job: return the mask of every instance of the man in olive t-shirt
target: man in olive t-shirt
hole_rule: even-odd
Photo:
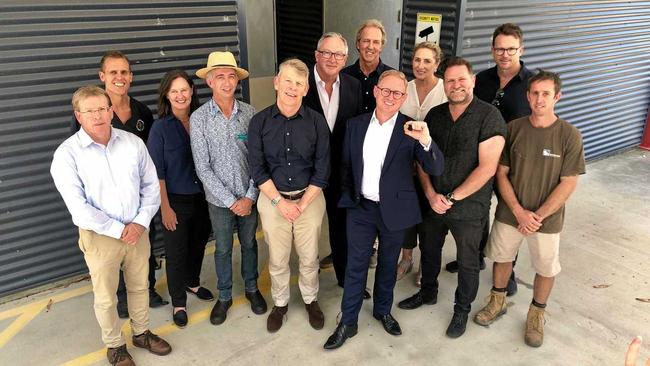
[[[535,272],[533,299],[528,311],[524,341],[531,347],[540,347],[543,342],[544,310],[556,276],[561,270],[559,260],[559,241],[564,219],[564,205],[575,189],[579,175],[585,173],[585,165],[582,139],[579,131],[573,126],[555,115],[554,106],[560,98],[561,81],[557,74],[541,70],[529,80],[527,96],[532,112],[530,116],[514,120],[508,126],[508,135],[496,175],[497,185],[500,195],[494,222],[486,250],[486,255],[495,262],[493,269],[493,286],[488,304],[474,316],[474,321],[480,325],[487,326],[506,312],[506,286],[512,270],[512,263],[524,238],[529,246],[531,259]]]

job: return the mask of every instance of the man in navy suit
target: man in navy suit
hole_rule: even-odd
[[[345,209],[336,207],[341,194],[340,170],[346,121],[362,113],[363,106],[361,86],[360,82],[351,76],[340,72],[347,60],[348,48],[347,42],[341,34],[333,32],[327,32],[319,39],[315,53],[316,62],[313,72],[309,74],[309,90],[302,103],[325,117],[331,133],[330,138],[330,159],[331,165],[329,183],[325,190],[326,208],[329,226],[329,236],[331,251],[331,258],[339,287],[343,287],[347,260],[346,213]],[[324,264],[325,260],[321,262],[321,268],[327,268]]]
[[[362,303],[368,268],[374,240],[379,235],[378,265],[375,274],[373,316],[380,321],[387,332],[392,335],[401,335],[401,328],[390,313],[393,300],[393,291],[396,279],[396,268],[405,229],[422,221],[411,171],[414,161],[418,161],[426,172],[433,175],[441,175],[444,165],[442,154],[431,138],[426,123],[412,121],[398,112],[405,99],[407,82],[403,73],[395,70],[383,72],[373,90],[377,105],[373,113],[359,116],[348,121],[343,151],[342,170],[342,194],[338,205],[347,209],[348,260],[341,307],[342,315],[340,323],[324,345],[326,349],[338,348],[350,337],[356,335],[358,316]]]

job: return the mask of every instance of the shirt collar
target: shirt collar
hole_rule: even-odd
[[[290,120],[295,118],[299,116],[304,117],[305,110],[304,109],[304,105],[301,105],[299,109],[295,115],[293,116],[287,117],[282,114],[276,102],[272,107],[271,113],[273,118],[278,116],[278,115]]]
[[[210,111],[212,115],[221,114],[223,115],[223,113],[218,105],[214,100],[215,99],[211,97],[209,107],[210,105]],[[234,103],[233,110],[231,117],[237,114],[239,107],[238,105],[239,103],[237,99],[234,99]]]
[[[396,122],[396,120],[399,114],[399,112],[397,112],[382,125],[379,124],[379,121],[376,116],[376,109],[372,114],[370,122],[371,124],[375,124],[379,126],[385,126],[383,125],[390,126],[394,126]]]
[[[382,61],[379,57],[379,62],[376,68],[373,72],[371,72],[369,76],[375,73],[379,75],[385,71],[389,69]],[[360,67],[360,58],[358,58],[354,64],[358,74],[366,76],[364,75],[363,72]]]
[[[97,143],[86,133],[82,126],[77,133],[78,135],[79,141],[82,147],[85,148],[93,144],[101,145]],[[116,132],[115,134],[115,129],[111,126],[111,135],[109,140],[107,146],[112,142],[120,137],[119,136]]]
[[[320,77],[316,68],[316,65],[314,65],[314,76],[316,84],[321,86],[324,87],[325,87],[325,83]],[[335,87],[337,87],[340,83],[340,72],[337,76],[336,80],[333,85]]]
[[[517,76],[521,81],[526,80],[526,77],[527,69],[524,64],[524,61],[520,60],[520,70]],[[498,84],[500,81],[498,74],[497,67],[496,64],[492,69],[491,67],[489,74],[494,81]]]

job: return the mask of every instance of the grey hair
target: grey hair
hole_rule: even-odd
[[[348,46],[347,41],[340,33],[336,32],[327,32],[322,35],[318,41],[317,45],[317,49],[320,49],[322,44],[325,39],[330,38],[337,38],[341,40],[343,42],[345,50],[345,53],[347,56],[348,52]]]

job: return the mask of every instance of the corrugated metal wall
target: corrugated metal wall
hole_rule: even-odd
[[[296,57],[303,61],[311,68],[315,63],[314,52],[315,46],[323,32],[323,0],[276,0],[276,18],[277,56],[278,64],[289,58]]]
[[[408,78],[412,78],[412,52],[415,45],[415,32],[417,17],[417,13],[427,13],[442,14],[441,36],[439,45],[446,56],[454,55],[456,49],[457,29],[456,25],[458,13],[458,0],[439,1],[419,0],[405,0],[403,7],[402,36],[401,62],[400,69],[407,74]]]
[[[563,80],[563,98],[558,104],[557,111],[560,116],[579,128],[583,134],[587,159],[592,159],[610,154],[620,150],[638,145],[641,139],[650,100],[650,1],[545,1],[531,0],[497,1],[467,0],[464,24],[459,24],[462,31],[462,48],[459,53],[470,60],[478,71],[493,66],[490,50],[492,33],[495,27],[506,22],[514,22],[524,29],[525,53],[522,58],[531,70],[539,67],[559,72]]]
[[[168,0],[129,1],[125,0],[89,1],[5,1],[0,4],[0,153],[0,296],[87,271],[77,244],[77,234],[66,209],[51,180],[49,168],[54,150],[68,135],[71,116],[70,96],[79,86],[92,83],[98,84],[97,67],[102,54],[108,49],[120,49],[131,58],[134,79],[130,94],[154,108],[158,83],[164,72],[174,68],[183,68],[191,74],[204,65],[209,51],[226,49],[239,54],[237,1],[196,0],[192,1]],[[199,81],[201,100],[205,102],[210,94],[203,82]]]

